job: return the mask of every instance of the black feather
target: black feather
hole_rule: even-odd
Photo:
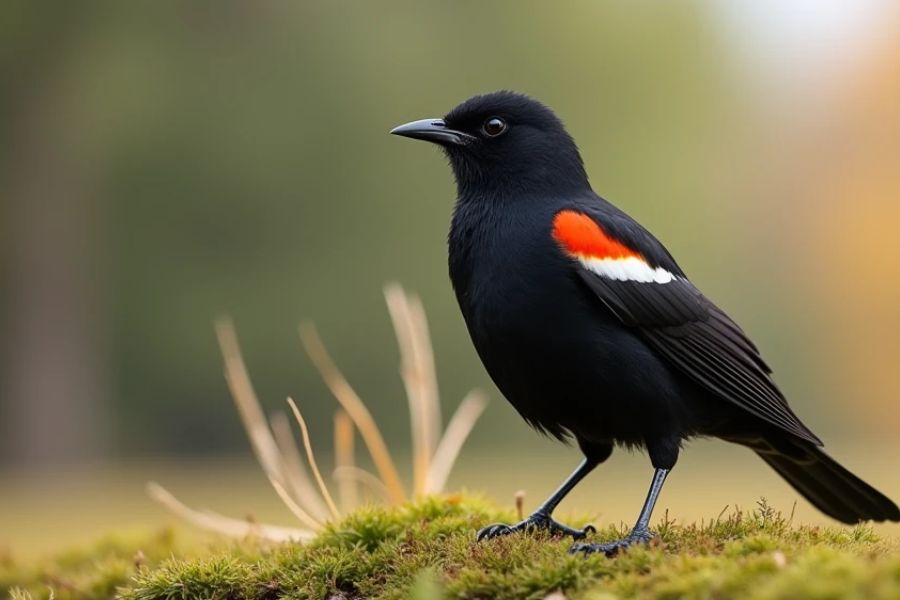
[[[599,275],[576,262],[576,269],[584,282],[622,323],[637,330],[651,346],[683,372],[717,396],[802,439],[821,446],[820,439],[799,420],[770,376],[771,370],[739,326],[696,289],[654,238],[648,234],[643,237],[633,226],[628,227],[614,216],[597,222],[605,232],[621,234],[621,241],[645,257],[656,257],[649,263],[680,274],[667,283],[614,280]],[[592,219],[602,218],[594,212]]]

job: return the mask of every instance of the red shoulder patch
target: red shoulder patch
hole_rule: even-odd
[[[637,258],[643,260],[642,255],[606,234],[601,227],[591,218],[585,214],[570,210],[563,210],[556,215],[553,222],[553,236],[568,253],[579,257],[603,259],[614,259]]]

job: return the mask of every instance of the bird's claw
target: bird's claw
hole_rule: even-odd
[[[596,533],[596,529],[593,525],[589,524],[581,529],[577,529],[552,521],[550,529],[551,534],[558,534],[564,536],[569,536],[576,540],[584,539],[589,534]]]
[[[620,552],[634,545],[648,543],[654,538],[654,534],[647,529],[633,530],[628,536],[622,539],[607,543],[599,544],[591,544],[587,543],[575,544],[568,550],[570,554],[582,553],[586,556],[591,554],[602,553],[611,558]]]
[[[587,534],[597,532],[593,525],[588,525],[581,529],[576,529],[554,521],[548,514],[539,512],[531,515],[523,521],[513,525],[498,523],[489,525],[479,530],[475,540],[480,541],[524,531],[543,530],[548,531],[551,535],[570,536],[575,540],[583,539]]]
[[[513,533],[513,526],[500,523],[497,523],[486,526],[478,531],[476,537],[476,541],[480,541]]]

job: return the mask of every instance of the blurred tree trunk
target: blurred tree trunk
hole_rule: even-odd
[[[29,15],[31,29],[5,68],[8,87],[3,97],[4,154],[0,170],[0,193],[6,206],[4,242],[6,264],[4,300],[6,316],[3,339],[4,375],[0,384],[5,460],[19,466],[44,466],[85,460],[95,456],[102,443],[104,392],[103,355],[99,347],[99,293],[96,274],[98,229],[93,204],[91,169],[77,134],[79,127],[73,122],[72,95],[67,93],[66,64],[77,22],[70,10],[61,15]]]

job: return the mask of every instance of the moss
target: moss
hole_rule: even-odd
[[[472,532],[489,521],[510,520],[512,516],[472,497],[427,498],[400,508],[366,507],[328,528],[308,545],[274,545],[252,540],[217,543],[210,547],[182,545],[170,531],[140,540],[107,540],[90,549],[25,566],[6,556],[0,563],[0,586],[5,596],[19,598],[48,598],[52,592],[58,600],[119,597],[123,600],[146,600],[191,598],[263,600],[320,598],[349,599],[360,598],[544,598],[556,591],[568,598],[603,599],[623,597],[654,598],[741,598],[767,600],[786,598],[900,598],[900,542],[878,538],[869,527],[829,528],[796,525],[763,503],[754,512],[735,512],[704,522],[685,525],[664,521],[658,525],[659,539],[647,547],[634,548],[618,558],[568,556],[569,542],[540,534],[502,538],[476,545]],[[600,541],[624,534],[620,527],[608,527],[593,536]]]
[[[52,558],[24,563],[18,561],[11,555],[0,557],[0,591],[3,597],[45,599],[53,597],[61,599],[77,599],[110,598],[114,596],[118,587],[127,584],[135,574],[167,559],[180,549],[174,530],[166,529],[153,534],[136,537],[115,537],[103,538],[90,547],[66,552]]]

